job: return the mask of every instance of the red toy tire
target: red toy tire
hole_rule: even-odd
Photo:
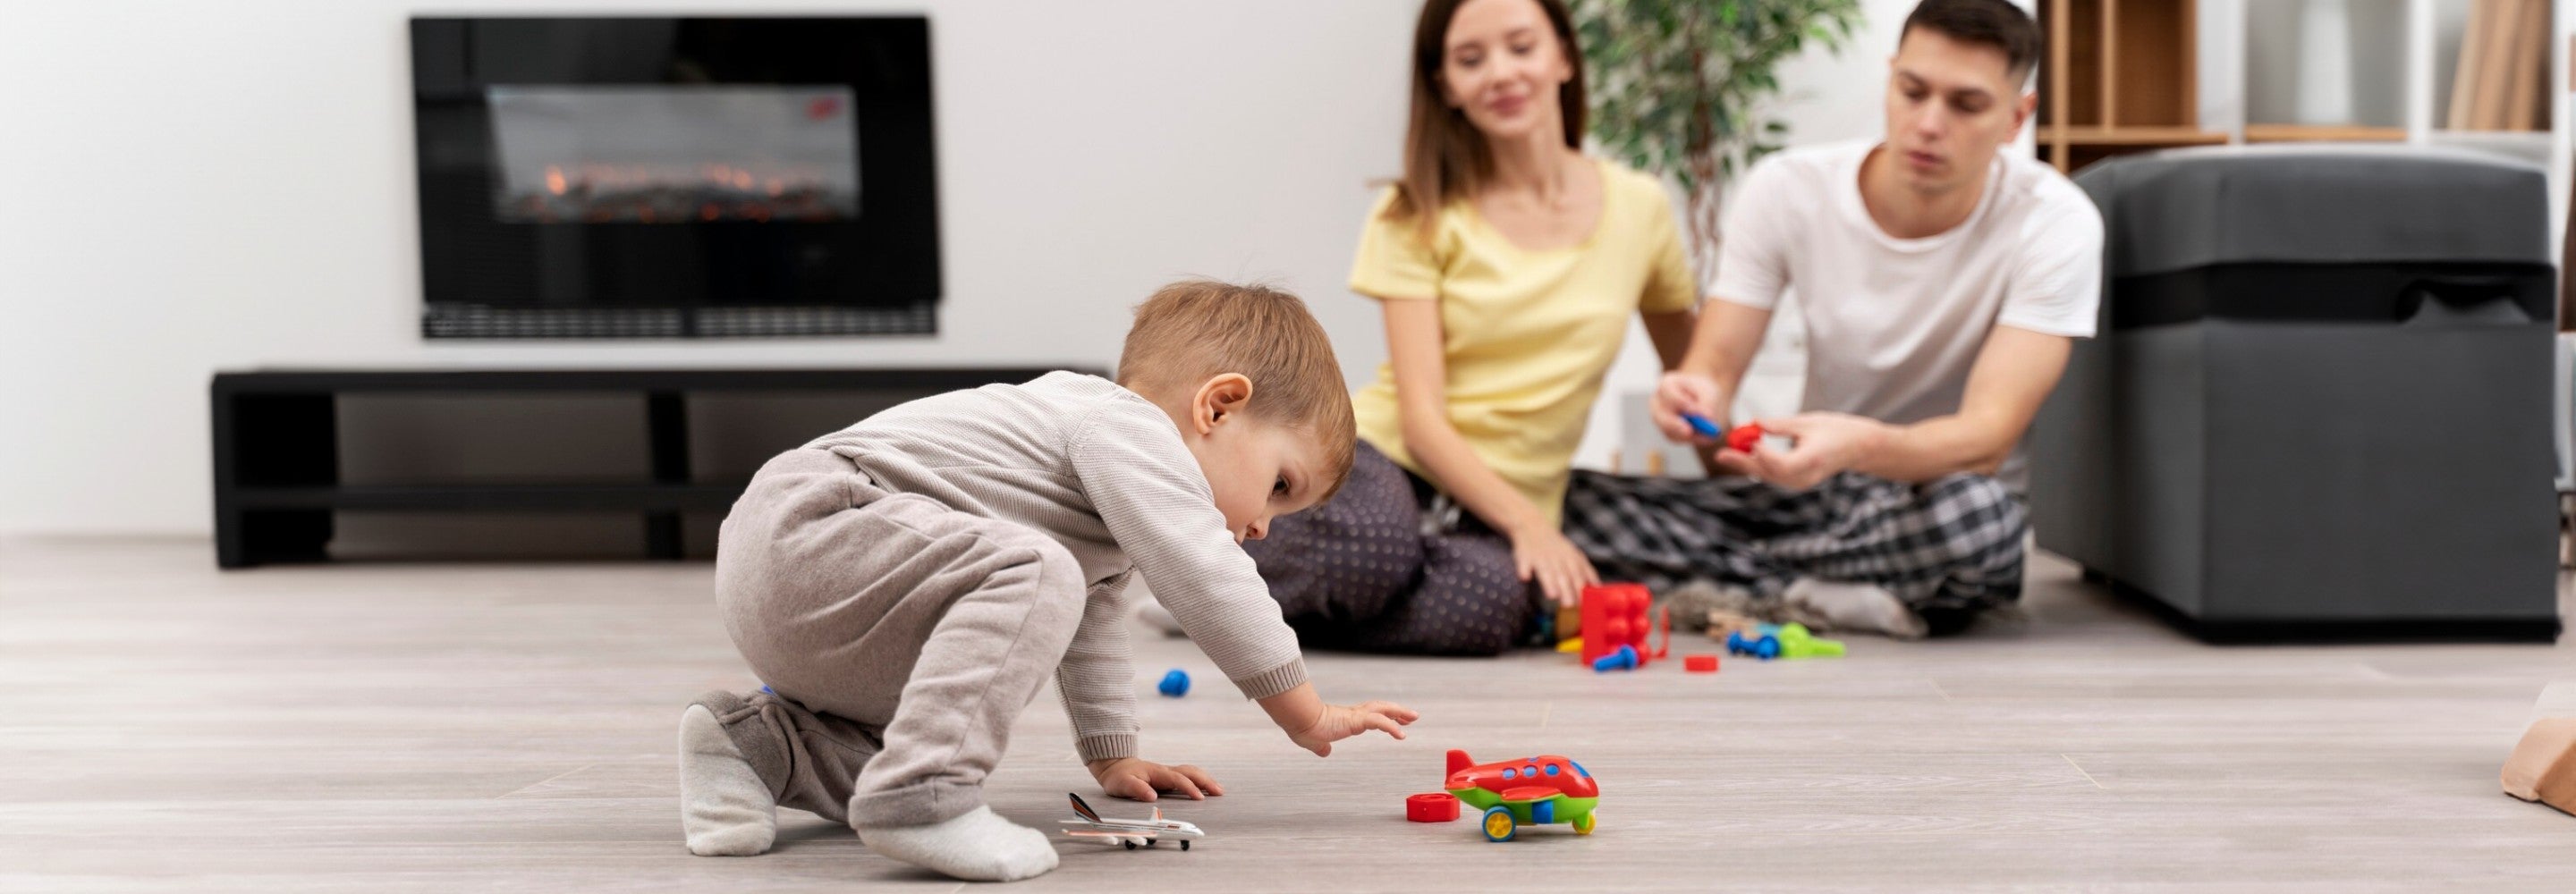
[[[1459,801],[1453,796],[1444,792],[1416,794],[1406,798],[1406,812],[1408,820],[1416,822],[1441,822],[1454,821],[1460,817]]]

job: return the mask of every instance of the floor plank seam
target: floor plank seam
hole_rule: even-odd
[[[515,797],[553,782],[598,766],[599,764],[586,764],[517,789],[499,796],[505,799]]]
[[[2069,755],[2061,753],[2061,758],[2063,759],[2090,783],[2098,789],[2107,790],[2107,787],[2102,785],[2083,768]]]

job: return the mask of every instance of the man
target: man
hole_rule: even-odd
[[[1568,532],[1607,576],[1667,583],[1704,578],[1781,598],[1834,625],[1912,637],[1961,629],[1978,611],[2019,598],[2025,518],[2018,497],[2025,477],[2016,445],[2065,366],[2073,339],[2094,334],[2103,229],[2098,212],[2071,182],[2034,158],[2003,151],[2032,117],[2037,96],[2025,90],[2042,44],[2035,22],[2006,0],[1926,0],[1909,16],[1890,64],[1884,140],[1783,151],[1754,166],[1733,191],[1715,283],[1683,364],[1663,378],[1651,404],[1655,422],[1674,440],[1699,440],[1681,413],[1723,420],[1782,293],[1798,289],[1810,354],[1802,414],[1757,422],[1779,438],[1747,452],[1716,451],[1712,471],[1744,477],[1695,482],[1583,475],[1568,500]]]

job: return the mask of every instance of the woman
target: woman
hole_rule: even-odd
[[[1522,640],[1547,602],[1572,606],[1596,573],[1558,526],[1571,460],[1607,368],[1619,351],[1630,313],[1640,314],[1667,369],[1679,361],[1691,333],[1698,294],[1660,181],[1580,152],[1585,96],[1579,47],[1563,0],[1428,0],[1417,22],[1403,179],[1389,188],[1366,219],[1350,285],[1381,304],[1391,360],[1353,400],[1362,444],[1351,478],[1330,504],[1276,521],[1266,540],[1246,543],[1288,617],[1311,646],[1435,654],[1495,654]]]

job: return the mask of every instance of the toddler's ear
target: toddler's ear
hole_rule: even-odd
[[[1198,390],[1192,402],[1192,420],[1199,434],[1208,434],[1222,419],[1243,412],[1254,389],[1249,378],[1239,373],[1223,373],[1208,379]]]

